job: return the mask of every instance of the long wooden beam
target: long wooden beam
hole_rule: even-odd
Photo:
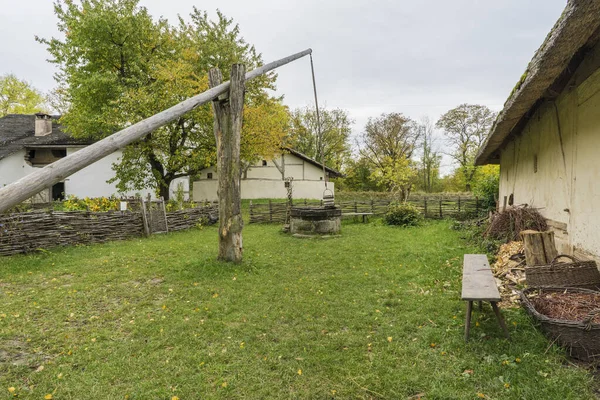
[[[51,164],[16,181],[0,189],[0,213],[5,212],[9,209],[80,170],[124,147],[142,138],[149,133],[176,119],[195,108],[208,102],[229,91],[230,82],[228,81],[188,99],[174,106],[126,128]],[[248,72],[245,76],[245,81],[250,80],[312,53],[311,48],[265,65]]]

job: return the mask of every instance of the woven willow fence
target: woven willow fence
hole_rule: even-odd
[[[439,219],[449,217],[456,217],[462,215],[479,215],[485,211],[481,206],[481,202],[478,198],[470,197],[436,198],[418,197],[420,198],[411,198],[407,202],[413,204],[427,218]],[[284,199],[279,201],[270,201],[267,203],[256,203],[250,202],[250,218],[249,223],[282,223],[285,221],[287,205]],[[373,200],[340,201],[335,204],[342,208],[342,215],[356,213],[371,213],[375,216],[380,216],[384,214],[392,200],[381,199]],[[294,205],[299,206],[317,206],[322,205],[322,201],[314,200],[304,200],[299,202],[295,202]]]
[[[142,215],[140,211],[125,211],[92,212],[72,211],[65,212],[51,211],[34,211],[30,212],[0,215],[0,256],[31,252],[36,250],[68,245],[97,243],[106,241],[127,239],[144,235]],[[201,207],[171,212],[166,213],[169,231],[174,231],[188,229],[206,221],[214,222],[218,216],[218,208],[215,204]]]

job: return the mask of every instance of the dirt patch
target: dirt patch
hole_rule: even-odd
[[[45,354],[32,352],[27,342],[19,339],[12,339],[10,340],[0,340],[0,365],[5,364],[16,366],[26,366],[33,369],[37,369],[42,364],[51,358],[51,357]]]
[[[154,278],[148,281],[148,283],[152,285],[158,285],[164,282],[164,279],[160,278]]]

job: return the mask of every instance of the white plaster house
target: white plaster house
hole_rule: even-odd
[[[40,113],[35,115],[11,114],[0,119],[0,187],[12,183],[36,170],[50,164],[59,159],[69,155],[90,144],[90,141],[80,140],[75,139],[64,133],[56,122],[58,117]],[[118,162],[122,151],[117,151],[79,171],[34,197],[33,201],[46,202],[50,200],[58,200],[70,195],[74,195],[80,198],[119,195],[131,196],[137,194],[145,196],[149,193],[154,197],[154,192],[150,190],[145,190],[126,193],[119,193],[114,183],[107,183],[114,175],[112,164]],[[175,181],[171,184],[171,192],[175,191],[179,182],[183,183],[185,193],[189,190],[189,180],[186,178]]]
[[[505,203],[518,205],[523,204],[538,208],[554,231],[559,252],[590,258],[600,259],[600,1],[570,0],[557,23],[529,64],[526,72],[506,102],[487,139],[477,154],[476,164],[500,164],[500,207]]]
[[[307,156],[290,148],[284,148],[279,156],[269,160],[262,160],[248,167],[242,176],[241,185],[241,199],[276,198],[287,198],[287,190],[285,186],[285,178],[293,178],[293,197],[299,199],[322,199],[326,180],[328,189],[334,190],[334,183],[328,180],[333,177],[342,176],[339,172],[325,165],[325,175],[322,164]],[[218,175],[214,166],[202,170],[198,175],[198,180],[193,181],[193,199],[197,201],[204,200],[217,200]]]

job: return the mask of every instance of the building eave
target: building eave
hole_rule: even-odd
[[[578,56],[596,40],[600,26],[600,0],[569,0],[565,9],[542,45],[536,52],[523,75],[510,95],[492,127],[490,133],[479,150],[475,160],[475,165],[482,165],[499,162],[499,152],[502,146],[512,134],[517,132],[533,109],[544,99],[556,97],[556,92],[550,89],[567,73],[572,72],[573,62]]]

